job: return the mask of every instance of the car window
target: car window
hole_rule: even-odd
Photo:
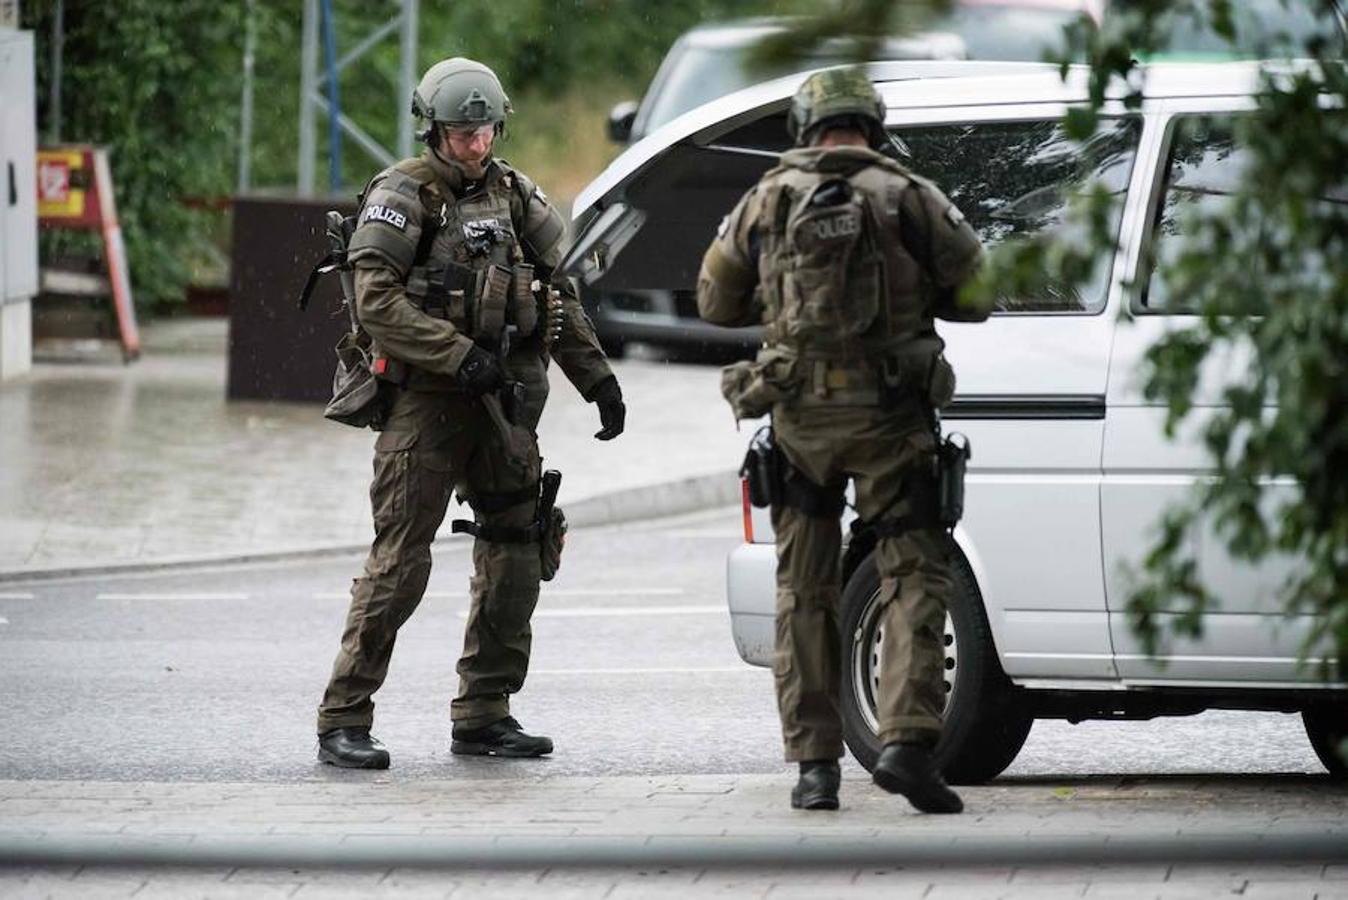
[[[793,73],[851,62],[850,48],[846,43],[834,42],[816,48],[801,60],[775,68],[751,71],[746,65],[746,57],[753,38],[746,38],[742,44],[719,43],[705,46],[683,43],[672,48],[639,111],[634,136],[638,138],[652,132],[678,116],[698,106],[752,85]],[[878,48],[873,58],[879,60],[925,59],[949,49],[949,44],[936,43],[919,34],[908,38],[888,39]]]
[[[1192,313],[1198,310],[1175,292],[1159,272],[1176,263],[1183,244],[1187,217],[1194,213],[1216,210],[1227,204],[1249,162],[1248,153],[1237,148],[1230,118],[1184,117],[1175,121],[1162,195],[1151,237],[1151,273],[1140,301],[1142,309],[1153,312]]]
[[[685,47],[668,62],[668,72],[657,85],[657,93],[649,99],[649,110],[644,112],[642,127],[644,133],[650,133],[674,118],[698,106],[772,76],[766,75],[752,77],[744,70],[742,49],[719,47]]]
[[[1234,219],[1234,213],[1227,215],[1223,208],[1230,205],[1232,194],[1253,179],[1254,159],[1249,150],[1240,146],[1234,117],[1229,116],[1184,116],[1176,119],[1171,128],[1170,146],[1161,198],[1152,227],[1149,244],[1150,271],[1134,311],[1170,314],[1197,314],[1200,310],[1193,299],[1182,294],[1164,276],[1165,271],[1176,269],[1187,246],[1192,253],[1191,243],[1183,238],[1191,232],[1190,218],[1199,214],[1205,218]],[[1322,203],[1348,207],[1348,184],[1343,184],[1322,198]],[[1304,270],[1303,277],[1329,276],[1320,270]],[[1267,222],[1262,227],[1271,228],[1275,223]],[[1325,291],[1333,290],[1326,282]]]
[[[1231,5],[1237,40],[1234,46],[1214,30],[1207,4],[1198,4],[1192,13],[1166,12],[1162,19],[1158,32],[1167,36],[1165,48],[1148,61],[1177,60],[1226,59],[1234,57],[1258,58],[1285,55],[1304,55],[1307,43],[1317,37],[1327,41],[1329,47],[1343,49],[1345,36],[1334,14],[1317,14],[1309,0],[1242,0]]]
[[[954,33],[962,39],[967,59],[1015,61],[1043,61],[1049,51],[1058,51],[1063,47],[1063,28],[1077,19],[1080,13],[1073,11],[1020,8],[1000,8],[980,5],[956,8],[921,25],[925,31]]]
[[[1096,135],[1084,143],[1069,140],[1058,120],[962,124],[897,129],[893,133],[905,143],[912,157],[905,161],[915,172],[934,181],[963,213],[989,250],[1005,240],[1032,237],[1046,232],[1063,231],[1069,197],[1075,188],[1096,179],[1119,198],[1126,192],[1142,124],[1137,116],[1105,120]],[[1113,256],[1100,256],[1089,280],[1081,286],[1050,282],[1035,296],[1006,297],[998,301],[997,312],[1096,313],[1105,306]],[[1122,202],[1116,204],[1113,228],[1117,229]]]

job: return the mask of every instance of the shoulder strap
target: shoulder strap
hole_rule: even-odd
[[[427,212],[412,263],[413,267],[425,265],[435,238],[445,223],[444,205],[446,202],[445,193],[432,167],[425,161],[416,156],[397,163],[390,170],[402,177],[404,186],[415,186],[417,195]],[[438,209],[426,204],[420,193],[423,188],[440,204]]]

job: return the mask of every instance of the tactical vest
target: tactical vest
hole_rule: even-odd
[[[533,293],[534,269],[526,262],[516,226],[524,203],[517,187],[518,175],[498,162],[501,173],[489,178],[481,188],[458,199],[441,184],[429,162],[415,157],[395,164],[371,182],[418,198],[424,211],[420,238],[405,284],[409,300],[432,316],[447,319],[471,339],[492,346],[499,340],[506,326],[512,326],[515,341],[527,339],[538,331],[538,302]]]
[[[941,349],[933,327],[932,288],[915,249],[904,244],[901,210],[904,191],[922,189],[905,169],[890,160],[829,162],[827,155],[813,158],[804,166],[787,163],[767,174],[760,184],[757,229],[761,241],[758,265],[767,344],[785,344],[802,358],[856,363],[873,362],[918,353],[925,357]]]

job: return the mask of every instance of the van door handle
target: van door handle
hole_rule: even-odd
[[[9,203],[10,207],[17,206],[18,200],[16,172],[14,163],[12,160],[8,162]]]

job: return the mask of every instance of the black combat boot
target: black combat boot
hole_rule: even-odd
[[[794,809],[817,810],[835,810],[839,808],[838,792],[840,783],[840,765],[834,760],[801,761],[799,779],[791,794],[791,805]]]
[[[452,754],[526,758],[543,756],[553,752],[553,742],[549,737],[525,734],[514,717],[508,717],[481,728],[468,729],[456,724],[453,728],[451,750]]]
[[[341,767],[368,769],[387,769],[390,764],[390,756],[379,741],[371,736],[369,727],[339,727],[319,734],[318,761]]]
[[[930,747],[924,744],[906,743],[892,743],[885,746],[873,771],[873,782],[886,791],[903,795],[918,810],[925,813],[959,813],[963,811],[963,803],[957,794],[947,786],[935,766]]]

